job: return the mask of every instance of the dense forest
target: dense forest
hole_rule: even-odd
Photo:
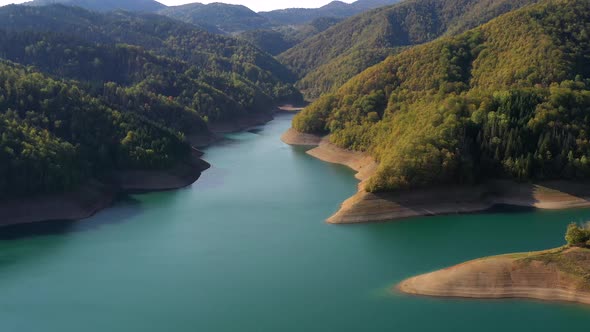
[[[201,115],[214,122],[227,120],[239,114],[243,115],[269,110],[273,104],[287,101],[296,102],[302,98],[291,83],[294,79],[293,74],[273,58],[248,43],[227,37],[208,33],[192,26],[157,15],[120,12],[109,14],[92,13],[79,8],[56,5],[38,8],[21,6],[7,6],[0,9],[0,56],[19,63],[36,66],[45,72],[86,82],[98,91],[102,91],[102,85],[107,82],[114,82],[121,86],[158,94],[173,98],[183,105],[194,109]]]
[[[497,16],[528,4],[538,2],[538,0],[407,0],[395,5],[373,10],[346,20],[319,34],[302,42],[279,56],[280,60],[298,74],[300,79],[297,85],[307,98],[312,100],[327,92],[332,92],[358,73],[382,61],[389,55],[394,54],[410,46],[421,44],[435,39],[446,34],[456,34],[478,26]]]
[[[365,71],[348,82],[335,93],[323,96],[294,119],[294,126],[298,131],[321,134],[331,133],[331,141],[342,147],[369,152],[380,162],[379,170],[366,187],[371,191],[383,191],[445,183],[472,183],[492,177],[506,177],[519,180],[564,178],[569,179],[589,178],[590,174],[590,2],[583,0],[548,0],[501,16],[487,24],[454,37],[448,37],[404,51]]]
[[[35,71],[7,62],[0,62],[0,158],[0,198],[6,196],[38,194],[67,190],[73,188],[91,177],[99,178],[119,169],[163,169],[189,156],[190,148],[180,132],[168,129],[142,116],[142,112],[124,112],[114,109],[99,99],[91,96],[74,83],[55,80]]]

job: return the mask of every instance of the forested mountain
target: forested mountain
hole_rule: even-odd
[[[271,26],[271,22],[266,18],[258,14],[246,7],[241,5],[234,5],[222,3],[200,4],[202,3],[193,3],[189,4],[164,8],[158,13],[192,24],[208,26],[213,26],[227,33],[267,28]]]
[[[180,133],[166,128],[146,119],[130,105],[133,111],[123,112],[90,95],[73,83],[55,80],[26,68],[5,62],[0,63],[0,197],[49,193],[71,189],[91,178],[100,178],[115,170],[142,169],[160,169],[168,167],[180,160],[188,158],[190,149]]]
[[[32,60],[35,56],[42,61],[68,59],[61,53],[70,52],[75,60],[86,55],[85,60],[94,61],[94,57],[88,56],[88,46],[84,43],[93,43],[100,48],[117,48],[117,43],[139,46],[138,52],[157,58],[148,54],[150,50],[156,55],[167,57],[168,63],[180,63],[173,70],[185,71],[192,68],[191,77],[213,88],[219,95],[228,94],[228,100],[233,99],[244,106],[257,104],[255,96],[261,96],[269,104],[289,100],[296,101],[300,98],[298,93],[289,83],[294,79],[292,73],[269,55],[242,41],[219,35],[210,34],[192,26],[158,15],[117,12],[106,14],[92,13],[79,8],[57,5],[46,7],[7,6],[0,8],[0,30],[5,30],[10,34],[18,34],[21,40],[13,43],[23,45],[22,54],[27,52],[28,58],[10,58],[14,61],[20,61],[26,64],[38,64]],[[219,114],[210,120],[226,118],[224,109],[213,105]],[[111,60],[98,58],[105,68],[114,68]],[[80,75],[85,72],[73,65],[71,72]],[[64,43],[68,46],[53,47],[52,43]],[[242,99],[231,98],[233,93],[244,96]],[[9,54],[16,54],[20,49],[8,49]],[[99,68],[96,72],[104,74],[104,70]],[[26,38],[32,38],[28,46]],[[251,110],[257,107],[246,107]],[[43,52],[49,54],[39,55]]]
[[[366,186],[369,191],[380,191],[445,183],[471,183],[494,177],[506,177],[523,180],[538,179],[577,179],[590,177],[590,18],[590,2],[586,0],[548,0],[501,16],[487,24],[454,37],[446,37],[402,52],[367,70],[350,80],[335,93],[324,96],[295,117],[294,126],[298,131],[322,134],[330,133],[332,141],[342,147],[370,152],[380,163],[379,170]]]
[[[144,12],[154,12],[166,7],[165,5],[153,0],[35,0],[24,3],[25,5],[38,6],[42,6],[54,4],[62,4],[70,6],[75,6],[95,11],[105,11],[122,10]]]
[[[313,99],[342,85],[349,79],[363,70],[383,60],[389,55],[399,51],[405,47],[424,43],[446,34],[456,34],[482,24],[497,16],[528,4],[538,2],[538,0],[408,0],[392,6],[377,9],[351,18],[301,43],[280,55],[279,59],[300,76],[298,86],[309,99]]]
[[[401,0],[359,0],[350,4],[340,1],[334,1],[326,5],[319,8],[291,8],[258,13],[267,18],[273,23],[279,25],[300,25],[305,24],[322,17],[328,17],[343,18],[350,17],[368,10],[393,4]]]
[[[296,26],[284,26],[271,29],[246,31],[238,35],[238,37],[247,41],[272,55],[277,55],[283,52],[309,38],[326,30],[330,27],[340,22],[343,19],[328,17],[321,17],[308,24]]]
[[[268,114],[278,102],[297,102],[302,97],[290,83],[294,76],[271,56],[243,41],[202,31],[189,24],[182,23],[159,15],[124,12],[99,13],[61,5],[38,7],[12,5],[0,8],[0,57],[11,61],[0,64],[0,196],[52,192],[68,189],[91,178],[103,177],[116,170],[165,168],[189,156],[190,147],[186,140],[200,139],[209,135],[208,124],[232,122]]]

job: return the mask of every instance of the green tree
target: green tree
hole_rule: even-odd
[[[575,223],[570,223],[567,228],[565,238],[569,246],[570,245],[576,245],[585,244],[586,241],[590,240],[590,231],[586,229],[581,227]]]

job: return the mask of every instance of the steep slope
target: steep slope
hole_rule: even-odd
[[[364,11],[393,4],[399,2],[399,0],[359,0],[350,4],[340,1],[334,1],[326,5],[319,8],[291,8],[258,13],[267,18],[273,23],[279,25],[300,25],[305,24],[322,17],[346,18],[363,12]]]
[[[160,9],[159,13],[192,24],[208,26],[213,26],[224,32],[229,33],[267,28],[271,26],[270,20],[258,14],[246,7],[241,5],[234,5],[222,3],[200,4],[202,3],[193,3],[189,4]]]
[[[365,190],[376,192],[430,186],[435,184],[454,183],[472,184],[483,179],[502,177],[520,180],[542,179],[587,179],[590,175],[590,150],[587,145],[589,126],[586,118],[590,108],[590,3],[583,0],[550,0],[502,16],[483,26],[452,38],[445,38],[402,52],[367,70],[348,82],[334,94],[325,95],[294,118],[294,128],[301,132],[323,134],[330,133],[332,142],[345,148],[370,152],[380,164],[376,173],[366,184]]]
[[[315,99],[323,93],[332,91],[363,70],[383,60],[389,55],[400,51],[405,47],[425,43],[445,34],[455,34],[477,26],[501,14],[537,1],[536,0],[410,0],[392,6],[381,8],[353,17],[302,43],[280,55],[279,59],[299,75],[300,79],[298,86],[309,99]]]
[[[79,7],[95,11],[105,11],[122,10],[142,12],[155,12],[166,7],[166,6],[154,0],[33,0],[35,1],[26,2],[25,5],[36,6],[43,6],[55,4],[61,4]]]

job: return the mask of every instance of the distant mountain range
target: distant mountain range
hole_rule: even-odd
[[[38,6],[42,6],[54,4],[63,4],[73,6],[81,7],[89,10],[100,11],[125,10],[129,11],[150,12],[154,12],[166,8],[166,6],[154,0],[34,0],[26,3],[24,5]]]
[[[214,33],[218,29],[226,33],[230,33],[271,28],[272,27],[288,25],[301,25],[310,23],[314,20],[322,17],[345,18],[358,14],[367,10],[389,5],[399,2],[401,0],[359,0],[351,4],[339,1],[334,1],[320,8],[307,9],[301,8],[286,9],[257,13],[244,6],[221,3],[213,3],[209,4],[195,3],[169,7],[154,0],[34,0],[24,4],[34,6],[40,6],[58,3],[73,6],[81,7],[89,10],[100,11],[124,10],[142,12],[152,12],[161,14],[206,28]]]
[[[343,18],[350,17],[368,10],[390,5],[400,2],[400,0],[359,0],[350,4],[340,1],[333,1],[326,5],[319,8],[294,8],[277,10],[258,13],[267,18],[273,23],[282,25],[289,24],[301,24],[308,23],[320,17],[330,17]]]
[[[184,5],[169,7],[160,10],[159,13],[188,23],[212,26],[229,33],[240,31],[252,30],[270,28],[272,25],[269,19],[258,14],[245,6],[220,3],[205,4],[197,3],[192,3]]]

